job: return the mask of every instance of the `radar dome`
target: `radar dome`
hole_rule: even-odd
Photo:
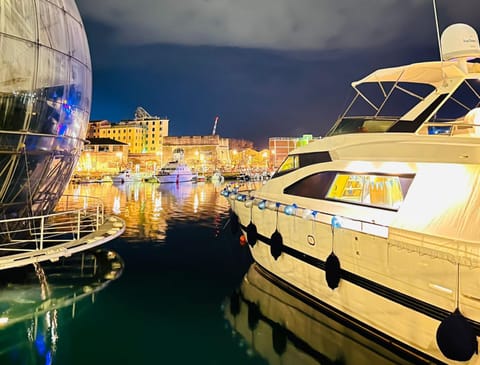
[[[0,15],[0,219],[50,213],[55,207],[69,181],[84,144],[90,114],[92,86],[90,53],[82,20],[74,0],[15,0],[11,1],[1,1]]]
[[[480,49],[478,36],[475,30],[467,24],[458,23],[448,26],[443,32],[441,36],[442,55],[444,60],[461,59],[468,59],[480,57]]]

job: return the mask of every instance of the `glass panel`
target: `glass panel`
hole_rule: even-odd
[[[0,53],[2,56],[0,59],[0,129],[17,130],[26,128],[26,124],[30,113],[31,105],[36,95],[30,91],[32,91],[34,69],[35,52],[30,42],[13,39],[0,34]]]
[[[280,166],[277,172],[279,173],[295,169],[299,167],[299,160],[298,155],[289,155]]]
[[[66,12],[75,18],[76,20],[81,21],[80,13],[79,12],[74,0],[64,0],[64,4]]]
[[[59,98],[63,99],[65,96],[66,85],[68,85],[69,75],[69,70],[70,66],[68,61],[70,57],[64,54],[42,47],[39,49],[39,57],[37,77],[37,87],[46,98],[52,100]]]
[[[39,40],[41,44],[60,51],[67,54],[69,50],[68,45],[66,28],[65,23],[65,18],[63,10],[47,2],[40,3],[39,24]]]
[[[5,92],[23,92],[31,90],[33,85],[33,79],[35,55],[34,48],[30,42],[9,38],[8,36],[0,35],[0,91]]]
[[[315,199],[324,199],[327,192],[330,187],[332,182],[336,175],[336,172],[328,171],[323,172],[314,174],[306,177],[285,188],[284,192],[285,194],[298,196]]]
[[[21,1],[15,0],[13,1],[0,1],[0,32],[7,34],[14,35],[23,39],[34,41],[36,40],[36,20],[34,2],[33,0],[25,0]]]
[[[398,210],[413,179],[413,176],[401,176],[367,175],[362,175],[343,173],[338,172],[326,196],[327,199],[343,201],[395,210]]]
[[[70,54],[76,59],[83,63],[89,68],[91,68],[90,59],[90,55],[87,41],[86,36],[78,36],[85,34],[85,31],[82,23],[80,23],[69,16],[65,17],[67,19],[69,35],[70,43]]]
[[[72,69],[71,76],[71,81],[69,93],[67,101],[70,106],[75,108],[79,108],[83,110],[90,110],[91,96],[91,75],[84,65],[72,59],[71,65]]]

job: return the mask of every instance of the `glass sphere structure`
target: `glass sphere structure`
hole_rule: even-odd
[[[0,2],[0,219],[46,214],[53,210],[69,181],[84,144],[90,114],[92,87],[91,62],[87,39],[82,20],[74,0],[17,0]]]

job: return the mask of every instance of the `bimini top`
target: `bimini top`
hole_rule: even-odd
[[[452,61],[441,61],[417,63],[404,66],[382,69],[378,70],[351,84],[356,92],[351,102],[327,135],[331,136],[340,134],[400,132],[425,134],[427,129],[420,127],[428,125],[428,134],[451,134],[464,126],[459,125],[467,113],[480,106],[480,64],[468,62],[464,59]],[[447,123],[456,123],[453,128]]]
[[[416,63],[408,65],[377,70],[360,80],[352,82],[352,87],[356,88],[359,84],[375,82],[397,82],[420,83],[428,84],[440,89],[448,85],[454,85],[448,82],[453,79],[463,79],[469,77],[469,74],[480,74],[480,64],[476,63],[449,61],[447,62],[434,61],[430,62]]]

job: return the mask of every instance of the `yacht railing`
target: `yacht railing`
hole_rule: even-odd
[[[37,216],[0,220],[1,237],[0,244],[0,256],[22,252],[40,251],[56,245],[74,240],[78,240],[85,235],[96,231],[105,221],[104,205],[101,199],[84,196],[80,196],[64,195],[57,204],[56,211],[50,214]]]

